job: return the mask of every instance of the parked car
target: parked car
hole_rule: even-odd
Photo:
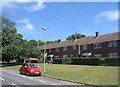
[[[41,68],[37,67],[34,63],[24,63],[19,70],[19,73],[22,74],[26,74],[27,76],[32,75],[41,75],[42,73]]]

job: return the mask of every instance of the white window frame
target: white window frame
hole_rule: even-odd
[[[102,54],[94,54],[94,57],[97,58],[101,58],[102,56]]]
[[[116,47],[117,45],[117,41],[110,41],[112,42],[108,42],[108,47]]]
[[[67,51],[68,49],[68,47],[66,45],[64,48],[63,46],[63,51]]]
[[[102,48],[102,44],[100,43],[96,43],[98,44],[94,44],[94,49],[97,49]]]
[[[68,55],[63,55],[63,58],[68,58]]]
[[[118,53],[109,53],[109,58],[114,58],[118,57]]]
[[[59,48],[55,48],[55,52],[59,52]]]
[[[56,55],[55,58],[59,58],[60,57]]]
[[[83,50],[87,50],[87,45],[83,45]]]
[[[73,48],[71,49],[76,50],[77,48],[77,46],[75,45],[71,47]]]
[[[49,49],[49,52],[53,51],[51,50],[53,49]]]

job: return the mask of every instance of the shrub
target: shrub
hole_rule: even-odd
[[[120,66],[120,62],[119,64],[120,58],[105,58],[105,63],[104,61],[105,65],[112,66]]]
[[[64,58],[53,58],[53,63],[56,64],[62,64],[62,59]]]
[[[83,58],[73,58],[71,59],[71,63],[70,64],[85,65],[99,65],[99,59],[97,58],[87,58],[81,57]]]
[[[73,58],[53,58],[54,64],[67,64],[80,65],[101,65],[114,66],[119,66],[120,65],[119,60],[120,62],[120,58],[93,58],[95,57],[91,58],[93,57],[88,58],[84,57],[77,57]]]

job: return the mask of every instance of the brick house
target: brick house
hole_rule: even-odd
[[[58,42],[46,45],[46,51],[48,56],[52,56],[57,58],[57,57],[61,58],[76,57],[85,56],[85,57],[89,56],[94,57],[116,57],[120,56],[120,51],[118,49],[120,46],[120,45],[117,44],[120,44],[120,38],[118,38],[120,34],[120,32],[117,32],[103,35],[99,35],[99,32],[96,32],[96,36],[92,37],[88,37],[82,38],[66,41],[61,41],[59,40]],[[44,51],[44,46],[40,46],[41,51],[45,52]]]

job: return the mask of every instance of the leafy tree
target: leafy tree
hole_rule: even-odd
[[[44,42],[40,40],[37,41],[39,42],[37,42],[39,46],[44,45]]]
[[[6,18],[2,17],[2,26],[6,26],[15,27],[16,23]]]
[[[32,47],[36,47],[37,45],[37,41],[35,40],[29,40],[28,43],[28,45]]]
[[[3,17],[2,16],[3,21],[2,28],[2,60],[9,63],[11,59],[12,60],[16,58],[21,57],[19,55],[21,46],[23,43],[22,35],[18,33],[17,32],[15,27],[15,23],[11,21],[10,20]]]
[[[76,39],[81,38],[87,37],[86,36],[82,34],[77,33],[72,35],[71,35],[66,38],[66,40],[72,40],[76,38]]]
[[[16,26],[15,28],[15,23],[10,20],[3,17],[2,18],[2,32],[0,29],[0,36],[2,33],[2,37],[0,37],[2,40],[2,47],[1,49],[0,47],[0,52],[2,48],[2,62],[3,61],[8,62],[8,63],[12,60],[20,58],[29,58],[31,57],[38,58],[40,59],[43,55],[41,51],[37,47],[38,43],[39,45],[43,45],[44,42],[40,41],[32,40],[26,41],[28,40],[23,40],[23,36],[21,34],[17,33]]]
[[[58,40],[55,40],[51,41],[47,41],[46,44],[48,44],[58,42]]]

